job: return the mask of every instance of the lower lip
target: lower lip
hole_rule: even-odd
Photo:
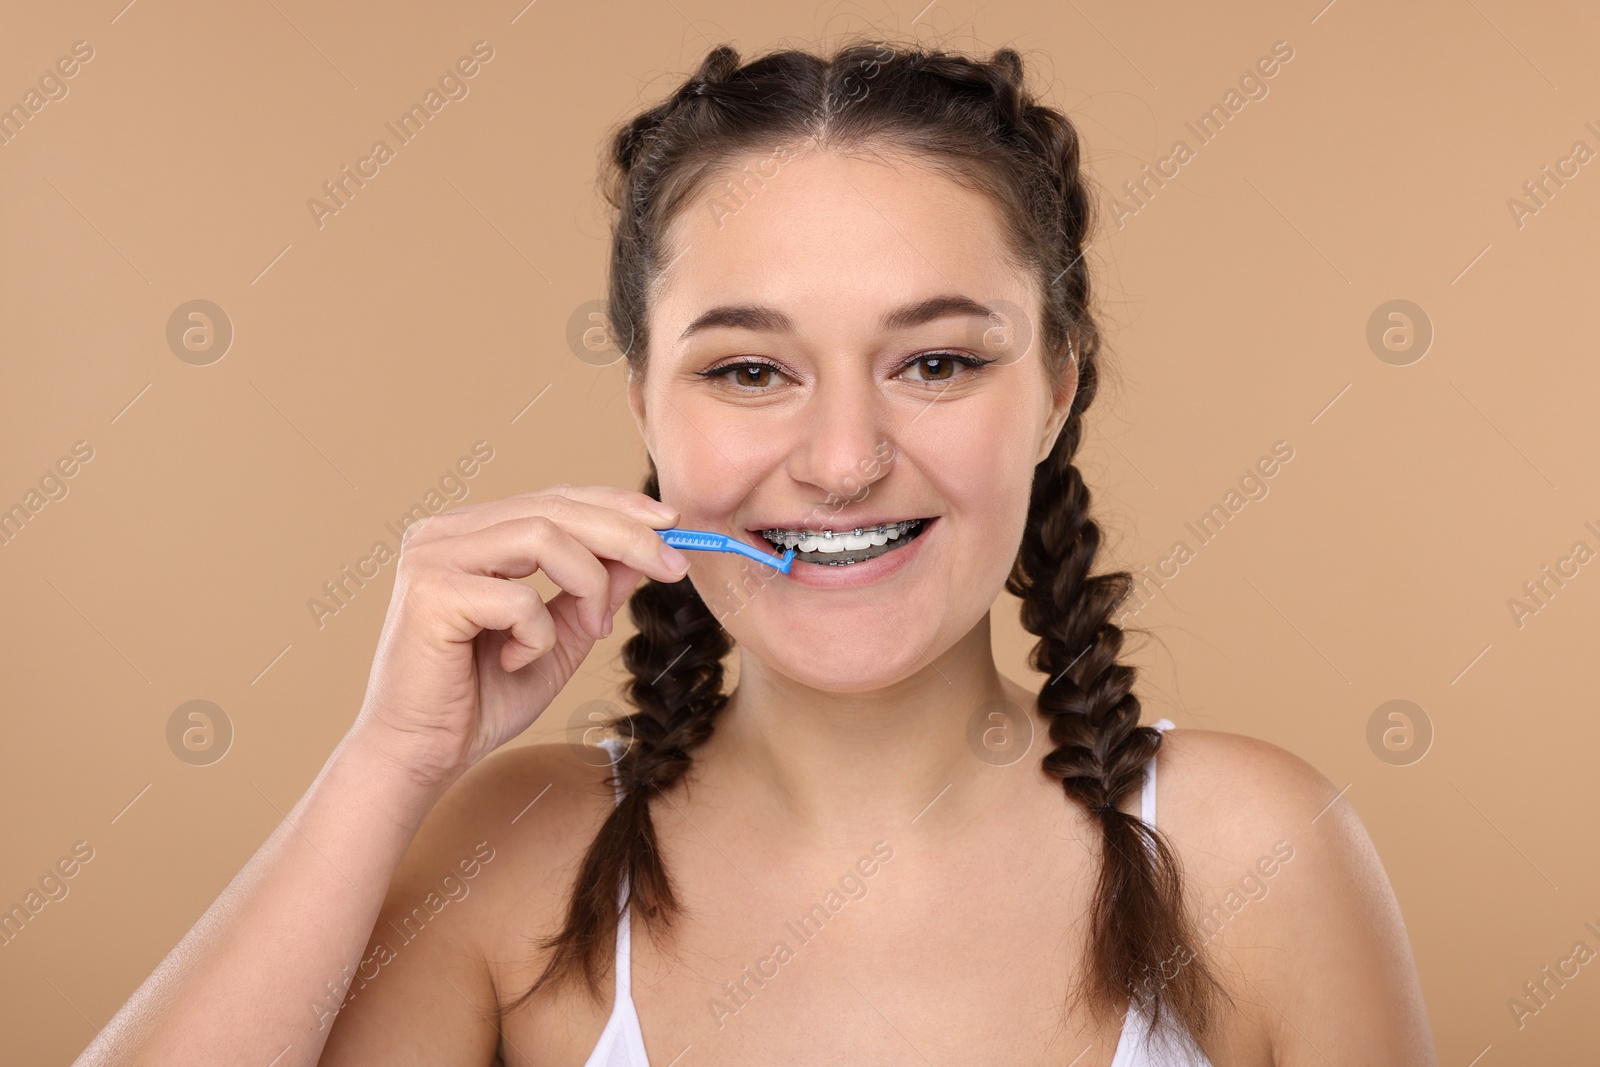
[[[929,538],[937,524],[937,519],[928,519],[924,523],[920,533],[907,544],[864,562],[846,565],[812,564],[801,561],[798,557],[792,562],[788,577],[797,584],[812,588],[854,588],[884,580],[908,566],[921,551],[923,543]]]

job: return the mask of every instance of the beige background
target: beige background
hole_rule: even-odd
[[[1506,1002],[1600,926],[1593,648],[1600,614],[1600,563],[1588,563],[1519,627],[1507,602],[1581,542],[1600,550],[1593,311],[1600,162],[1589,162],[1520,226],[1507,201],[1600,129],[1599,18],[1588,4],[1481,0],[1132,6],[1108,2],[762,5],[712,0],[366,5],[98,0],[9,12],[0,42],[0,105],[18,102],[81,39],[94,55],[0,152],[1,508],[20,503],[80,440],[94,455],[0,552],[5,693],[0,904],[17,902],[80,840],[95,854],[0,955],[0,1060],[68,1063],[197,918],[305,789],[357,712],[393,578],[392,563],[319,628],[307,602],[360,557],[479,440],[493,447],[464,499],[482,501],[563,481],[637,485],[643,456],[623,401],[621,371],[576,358],[565,337],[572,313],[602,293],[606,222],[591,182],[605,129],[670,90],[714,42],[753,52],[857,29],[971,49],[1020,48],[1046,94],[1079,122],[1108,218],[1092,249],[1118,380],[1103,391],[1081,459],[1111,543],[1104,565],[1152,566],[1181,538],[1197,551],[1138,618],[1158,640],[1135,640],[1147,717],[1259,736],[1302,755],[1342,787],[1376,840],[1404,909],[1443,1065],[1573,1063],[1594,1058],[1600,965],[1588,965],[1519,1030]],[[318,227],[306,205],[480,39],[495,56],[339,213]],[[235,330],[227,355],[205,367],[179,360],[166,339],[168,317],[194,298],[220,305]],[[188,700],[214,701],[236,732],[224,759],[196,767],[168,749],[167,720]],[[1420,305],[1436,334],[1423,359],[1396,367],[1368,347],[1368,318],[1396,298]],[[1280,40],[1295,54],[1209,145],[1185,130]],[[1208,545],[1185,530],[1281,440],[1295,455]],[[1388,700],[1414,701],[1434,734],[1424,759],[1368,746],[1368,719]],[[556,737],[581,702],[615,695],[614,637],[522,741]],[[1118,230],[1108,208],[1119,189],[1183,138],[1195,156]],[[1027,645],[1008,597],[997,606],[997,655],[1019,680]]]

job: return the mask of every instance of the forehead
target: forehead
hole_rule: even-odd
[[[708,307],[723,304],[762,304],[784,309],[804,336],[876,330],[884,309],[934,294],[959,293],[1031,308],[1031,281],[1012,263],[999,208],[986,194],[962,186],[913,157],[896,154],[851,156],[810,148],[787,157],[754,154],[735,162],[728,176],[712,180],[691,199],[669,226],[664,261],[671,265],[661,278],[650,311],[653,337],[669,350],[685,326]]]

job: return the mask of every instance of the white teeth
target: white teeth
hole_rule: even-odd
[[[909,520],[846,532],[768,529],[762,532],[768,540],[786,549],[792,547],[799,552],[837,553],[862,550],[871,547],[884,545],[905,535],[919,525],[921,520]]]

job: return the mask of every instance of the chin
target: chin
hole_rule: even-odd
[[[735,639],[743,650],[759,659],[765,667],[809,688],[827,692],[846,693],[872,692],[894,685],[927,666],[927,660],[911,645],[896,635],[879,633],[871,639],[842,637],[821,643],[805,642],[775,647],[764,641]]]

